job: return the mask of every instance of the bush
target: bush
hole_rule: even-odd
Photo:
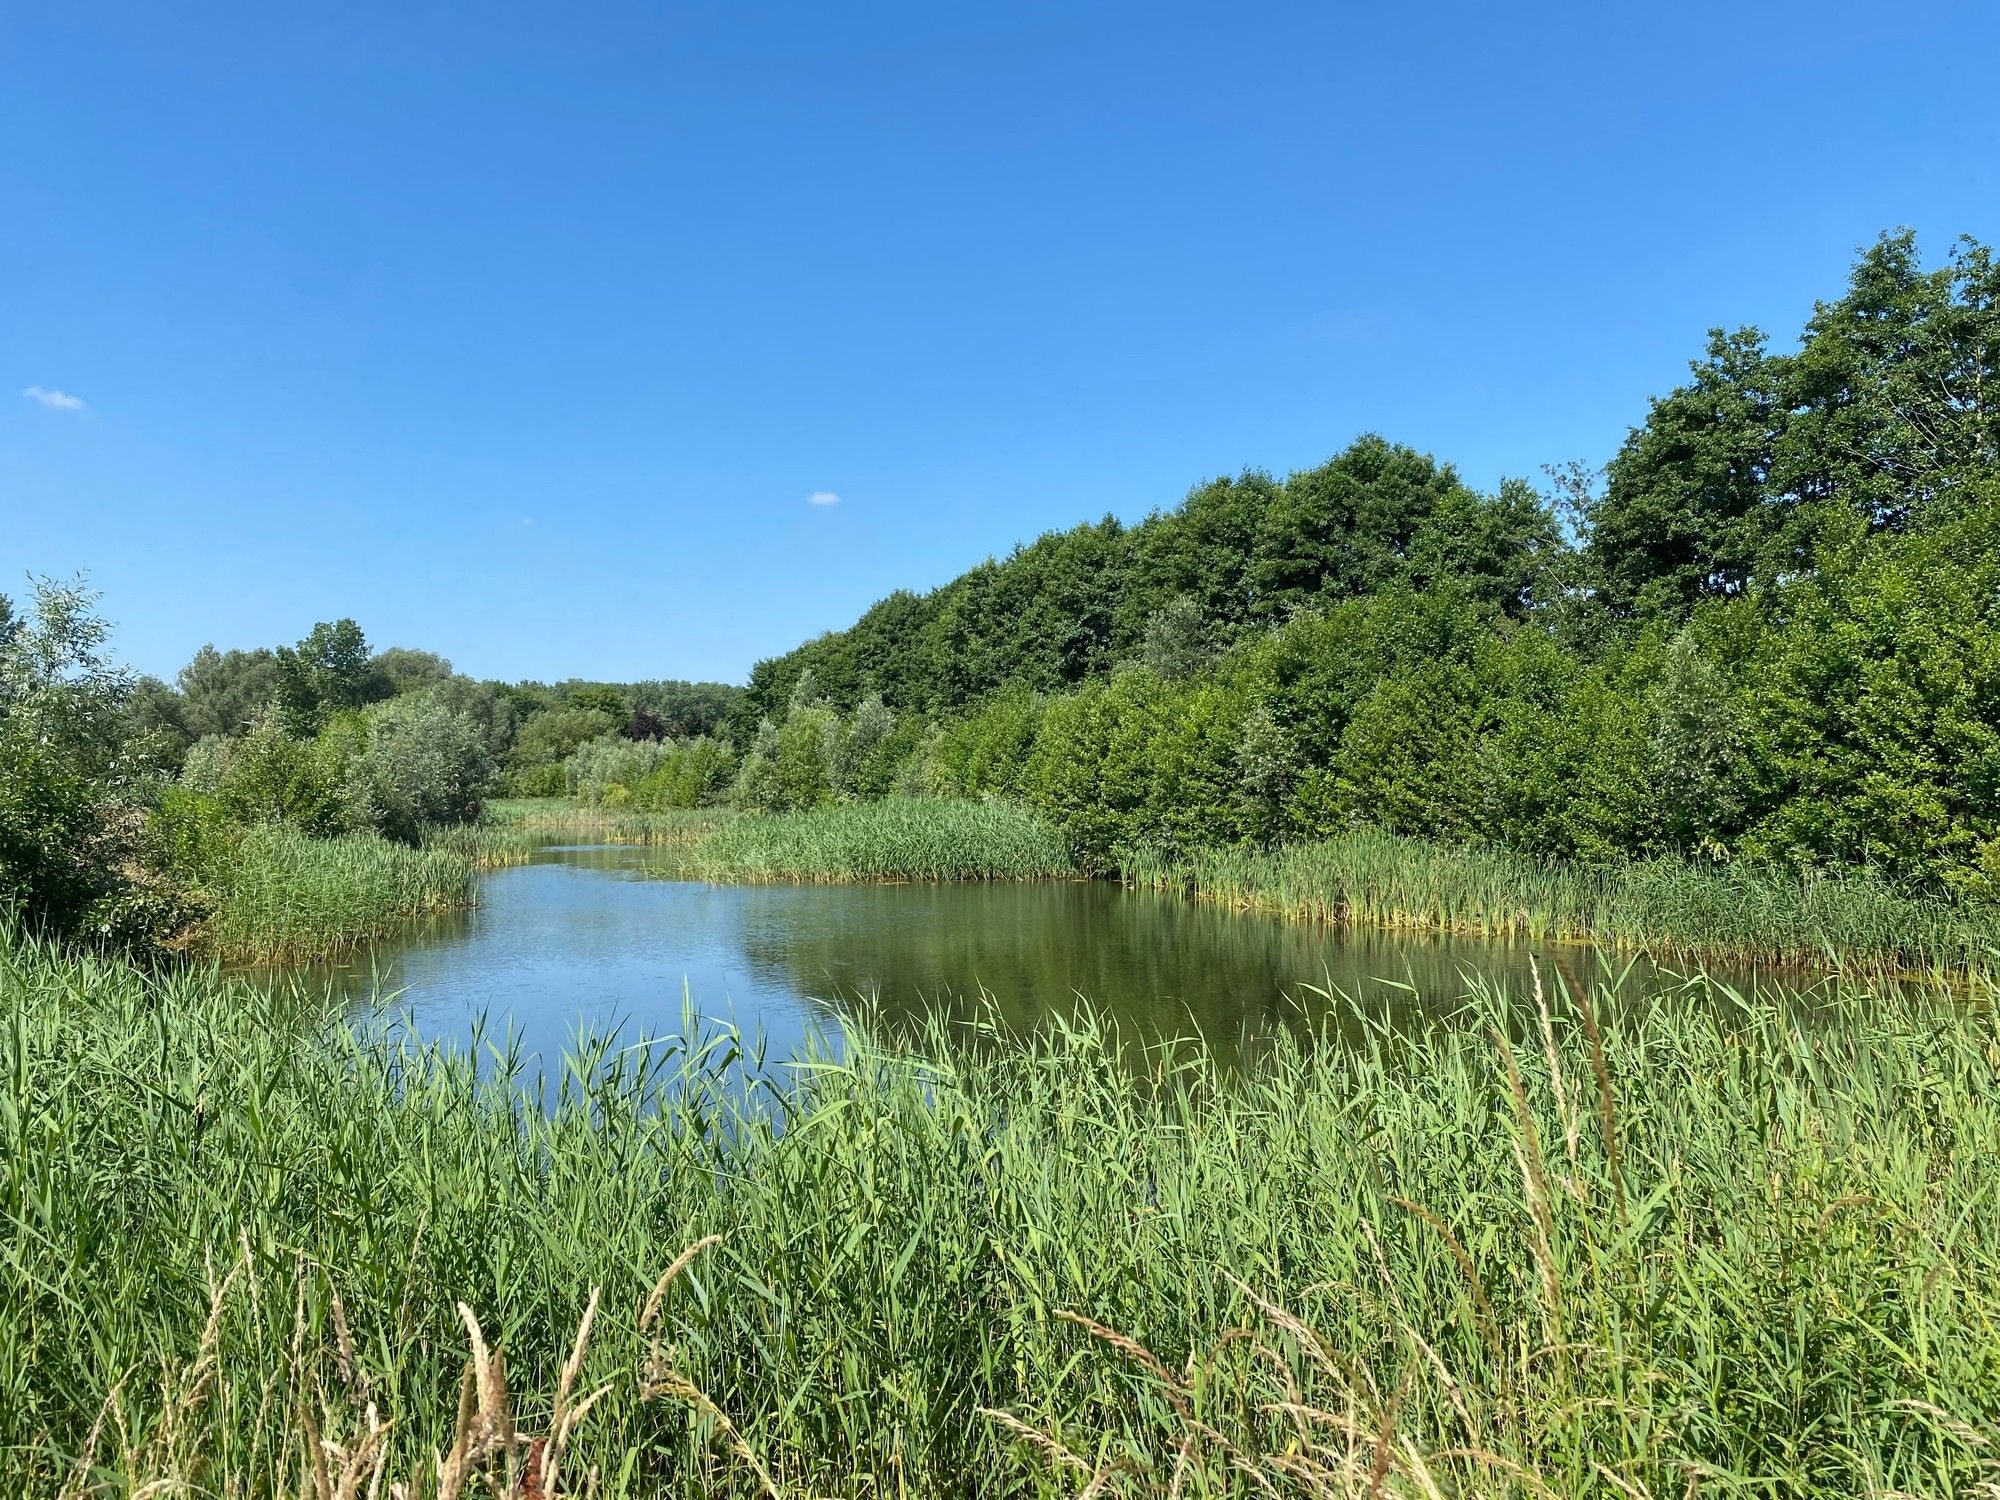
[[[302,738],[289,733],[279,715],[262,716],[233,748],[215,792],[225,813],[242,824],[283,823],[313,835],[326,836],[340,832],[352,822],[346,762],[334,737]]]
[[[631,790],[634,806],[651,812],[715,806],[724,800],[737,765],[732,749],[724,742],[706,735],[676,744],[669,755]]]
[[[580,746],[563,763],[567,794],[594,805],[603,805],[614,788],[622,788],[628,803],[633,797],[634,789],[673,756],[672,745],[658,740],[632,740],[613,733]]]
[[[627,714],[588,705],[545,709],[531,714],[521,725],[510,750],[507,783],[510,794],[517,796],[563,795],[567,788],[562,763],[583,745],[616,733]]]
[[[79,585],[37,581],[33,612],[19,620],[0,599],[0,906],[16,906],[31,925],[52,931],[116,937],[129,925],[113,911],[132,886],[123,873],[136,790],[124,752],[125,710],[131,678],[110,664],[104,650],[109,627],[93,612],[95,597]]]
[[[491,793],[497,775],[478,724],[425,696],[410,696],[373,705],[363,717],[364,743],[349,773],[349,812],[386,837],[414,844],[426,825],[470,822],[478,817],[484,798]]]

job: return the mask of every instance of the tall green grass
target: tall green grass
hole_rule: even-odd
[[[943,881],[1061,877],[1075,873],[1073,862],[1061,836],[1037,814],[1011,803],[919,797],[891,797],[877,801],[829,805],[805,811],[740,818],[725,822],[694,844],[688,853],[688,870],[711,879],[746,881]]]
[[[1990,1010],[1843,988],[1810,1010],[1698,987],[1670,1004],[1488,993],[1456,1022],[1331,1049],[1280,1039],[1255,1070],[1224,1079],[1194,1046],[1122,1068],[1101,1028],[896,1055],[857,1038],[780,1086],[752,1085],[736,1038],[586,1047],[540,1090],[513,1065],[330,1026],[311,995],[188,972],[157,974],[0,937],[0,1492],[328,1496],[412,1477],[426,1496],[469,1466],[486,1494],[599,1494],[1488,1496],[1969,1494],[1993,1478],[2000,1418],[2000,1116],[1991,1099],[2000,1050]]]
[[[232,858],[209,876],[204,892],[213,910],[189,937],[189,946],[198,953],[242,962],[280,962],[322,957],[344,952],[425,916],[469,905],[474,901],[474,864],[461,852],[447,848],[415,849],[368,834],[316,839],[280,824],[248,828]]]
[[[1360,828],[1337,838],[1261,851],[1227,847],[1167,858],[1142,851],[1127,857],[1123,871],[1130,882],[1260,911],[1367,925],[1598,944],[1693,960],[1738,960],[1884,971],[1961,973],[2000,967],[2000,910],[1903,897],[1867,870],[1814,875],[1668,859],[1587,864],[1447,845]]]
[[[683,846],[697,841],[737,819],[730,809],[708,808],[648,812],[597,807],[558,798],[521,798],[491,800],[472,836],[532,840],[535,848],[558,842]]]

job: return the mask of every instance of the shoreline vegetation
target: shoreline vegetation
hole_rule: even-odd
[[[192,956],[238,965],[265,965],[335,958],[431,916],[476,905],[476,878],[480,873],[527,863],[542,849],[566,842],[688,846],[731,818],[725,812],[613,813],[553,799],[519,799],[490,802],[478,822],[425,828],[415,846],[361,833],[312,838],[282,824],[253,825],[231,841],[227,856],[206,861],[212,872],[198,893],[206,910],[179,935],[173,947]]]
[[[1502,850],[1455,847],[1363,828],[1341,837],[1262,850],[1211,848],[1176,857],[1140,851],[1121,862],[1128,884],[1278,916],[1355,926],[1595,946],[1611,951],[1644,952],[1656,958],[1956,979],[2000,969],[2000,907],[1903,896],[1865,869],[1819,873],[1661,858],[1593,864],[1522,856]]]
[[[1952,1005],[1842,982],[1806,1009],[1697,982],[1671,999],[1480,990],[1462,1017],[1344,1047],[1279,1036],[1256,1070],[1223,1077],[1194,1046],[1128,1070],[1099,1025],[965,1050],[936,1029],[909,1052],[855,1038],[776,1085],[743,1082],[753,1042],[722,1031],[647,1048],[587,1040],[546,1084],[507,1064],[329,1022],[306,990],[80,954],[0,931],[0,1208],[19,1254],[0,1257],[0,1471],[11,1494],[370,1494],[456,1472],[466,1494],[636,1495],[1263,1494],[1274,1496],[1683,1494],[1691,1484],[1787,1495],[1967,1493],[1992,1475],[2000,1407],[1987,1332],[2000,1317],[2000,1221],[1983,1212],[2000,1143],[1992,992]]]
[[[396,1500],[1162,1495],[1195,1500],[2000,1494],[2000,1215],[1994,1211],[2000,938],[2000,259],[1970,240],[1929,270],[1902,233],[1878,240],[1786,353],[1752,329],[1717,334],[1685,384],[1654,400],[1609,464],[1476,490],[1433,454],[1368,434],[1312,469],[1215,478],[1135,524],[1112,517],[1042,537],[755,665],[745,683],[478,680],[340,618],[272,649],[198,650],[170,684],[119,667],[88,588],[43,578],[0,618],[0,1494]],[[1523,993],[1476,975],[1448,1017],[1347,1007],[1339,1034],[1260,1036],[1255,1065],[1226,1070],[1198,1038],[1149,1049],[1066,1007],[1043,1025],[849,1031],[800,1059],[690,1017],[680,1038],[580,1037],[570,1058],[527,1058],[483,1029],[449,1045],[334,1013],[328,987],[221,969],[333,953],[477,898],[477,875],[563,844],[645,843],[690,879],[764,881],[1109,878],[1281,915],[1834,972]]]
[[[1080,873],[1062,837],[1048,821],[1030,810],[1007,802],[893,795],[876,801],[826,805],[807,810],[728,819],[692,845],[688,852],[688,872],[700,878],[739,882],[923,882],[1074,878]]]
[[[1983,904],[1905,897],[1865,870],[1804,874],[1755,866],[1666,859],[1588,864],[1461,847],[1359,827],[1344,836],[1262,850],[1218,847],[1175,856],[1140,849],[1119,858],[1115,874],[1128,885],[1286,918],[1358,927],[1593,946],[1672,960],[1955,980],[2000,969],[2000,911]],[[684,877],[717,882],[895,882],[1083,878],[1059,831],[1032,810],[1002,801],[895,796],[781,814],[742,814],[720,809],[643,812],[601,809],[556,799],[496,800],[479,823],[430,830],[416,849],[371,836],[311,839],[278,825],[248,829],[210,894],[212,912],[180,944],[188,952],[237,964],[300,961],[337,955],[429,916],[474,902],[477,873],[526,862],[542,849],[571,842],[642,845],[667,851]]]
[[[468,907],[476,901],[475,879],[479,866],[454,849],[413,847],[367,834],[315,839],[279,823],[246,828],[202,894],[209,910],[181,935],[176,946],[193,956],[236,964],[274,964],[336,957],[431,916]]]
[[[1109,517],[1042,536],[924,592],[892,592],[853,622],[754,665],[746,683],[475,680],[423,649],[373,646],[355,619],[321,621],[291,646],[196,652],[172,682],[134,676],[107,655],[108,627],[82,583],[39,579],[24,611],[0,600],[0,891],[36,929],[143,952],[207,917],[212,943],[278,955],[343,944],[467,895],[463,871],[530,859],[542,839],[654,843],[712,879],[989,878],[1077,869],[1295,914],[1743,959],[1953,973],[1990,965],[2000,899],[2000,490],[1993,405],[2000,259],[1969,239],[1929,267],[1902,231],[1863,249],[1839,298],[1819,303],[1791,353],[1750,329],[1718,336],[1682,385],[1654,399],[1603,471],[1576,463],[1482,492],[1432,452],[1364,433],[1314,468],[1209,479],[1138,522]],[[271,824],[330,844],[317,857],[253,831]],[[495,803],[498,792],[587,804]],[[351,900],[329,883],[354,870]]]

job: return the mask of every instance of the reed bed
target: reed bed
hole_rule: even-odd
[[[487,804],[480,824],[467,832],[470,838],[489,840],[494,847],[542,848],[552,843],[609,843],[666,846],[688,846],[731,824],[739,816],[731,809],[717,808],[653,811],[609,809],[556,798],[495,799]]]
[[[1681,960],[1812,966],[1873,972],[1957,975],[2000,968],[2000,909],[1900,896],[1869,870],[1815,875],[1663,858],[1592,865],[1435,843],[1359,828],[1338,838],[1258,850],[1221,847],[1173,857],[1134,852],[1122,864],[1128,882],[1245,908],[1307,919],[1642,950]]]
[[[422,840],[423,848],[449,853],[464,859],[474,870],[483,871],[512,867],[529,863],[553,842],[550,835],[527,828],[494,826],[483,822],[432,827],[424,830]]]
[[[946,881],[1053,878],[1074,875],[1075,865],[1061,836],[1037,814],[1012,803],[922,797],[890,797],[879,801],[835,804],[804,811],[734,819],[721,825],[690,848],[689,872],[716,880],[809,882]]]
[[[330,1024],[313,994],[186,969],[152,973],[0,933],[0,1493],[31,1495],[571,1495],[1790,1496],[1975,1494],[1994,1481],[2000,1414],[2000,1112],[1991,1107],[2000,1047],[1991,1009],[1836,984],[1801,1006],[1699,984],[1663,1003],[1482,989],[1450,1023],[1403,1030],[1373,1023],[1347,1048],[1279,1038],[1252,1072],[1218,1075],[1197,1044],[1120,1059],[1116,1039],[1090,1023],[963,1048],[939,1027],[906,1053],[853,1036],[779,1077],[726,1031],[640,1046],[588,1039],[545,1080],[492,1038],[487,1060]]]
[[[412,848],[368,834],[314,839],[280,824],[248,828],[232,860],[212,876],[204,891],[213,909],[186,941],[195,952],[236,962],[257,963],[291,962],[336,955],[426,916],[471,905],[474,900],[474,863],[454,848]]]

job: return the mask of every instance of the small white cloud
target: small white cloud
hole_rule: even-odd
[[[807,503],[813,506],[824,507],[830,507],[838,504],[841,498],[837,493],[830,491],[815,491],[808,495]]]
[[[23,396],[51,409],[66,411],[80,411],[86,408],[82,399],[58,389],[46,389],[35,383],[22,391]]]
[[[523,517],[519,523],[523,528],[535,526],[535,520],[531,517]]]

